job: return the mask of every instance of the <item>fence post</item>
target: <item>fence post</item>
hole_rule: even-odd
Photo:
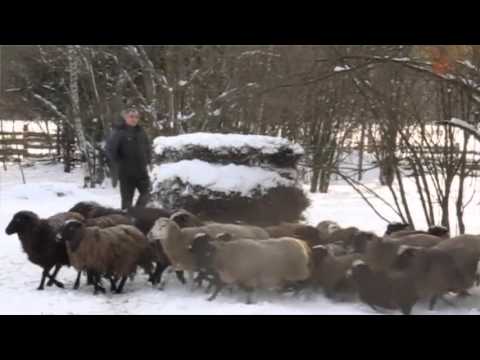
[[[23,156],[24,158],[28,157],[28,124],[24,124],[23,129]]]

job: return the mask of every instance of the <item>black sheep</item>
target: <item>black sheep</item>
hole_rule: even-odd
[[[41,219],[34,213],[30,211],[21,211],[15,214],[5,231],[9,235],[17,233],[23,249],[31,262],[39,266],[43,269],[41,280],[38,290],[43,290],[46,278],[50,278],[47,286],[54,284],[63,289],[63,284],[55,279],[59,271],[62,266],[69,266],[70,264],[65,245],[57,242],[55,230],[46,219]],[[50,270],[55,267],[54,271],[50,275]]]
[[[120,209],[116,209],[109,207],[105,207],[95,202],[91,201],[83,201],[74,205],[68,212],[76,212],[82,215],[87,219],[95,218],[109,215],[118,214],[125,215],[125,211]]]
[[[168,211],[164,209],[159,208],[143,207],[131,207],[127,210],[127,214],[134,219],[134,225],[141,231],[146,235],[149,233],[156,221],[160,218],[169,218],[172,214]]]
[[[367,264],[358,259],[353,265],[352,272],[352,277],[357,287],[359,295],[361,301],[367,304],[375,310],[379,307],[392,310],[399,309],[406,315],[410,314],[413,307],[419,299],[414,282],[410,275],[404,271],[373,271]]]

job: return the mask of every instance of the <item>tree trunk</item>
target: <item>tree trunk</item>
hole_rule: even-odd
[[[365,136],[365,123],[363,122],[361,126],[361,131],[359,148],[359,152],[358,171],[358,181],[361,181],[363,177],[363,162],[364,156]]]
[[[81,117],[80,112],[80,100],[78,84],[79,66],[78,56],[74,45],[68,45],[68,57],[70,77],[70,96],[72,111],[73,121],[80,150],[82,155],[82,159],[84,170],[84,186],[87,187],[90,183],[90,187],[94,187],[94,184],[92,170],[90,162],[90,147],[86,139]]]

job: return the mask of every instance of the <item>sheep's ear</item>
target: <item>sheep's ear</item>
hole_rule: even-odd
[[[317,245],[312,248],[313,253],[317,255],[318,256],[323,256],[329,254],[329,248],[323,245]]]

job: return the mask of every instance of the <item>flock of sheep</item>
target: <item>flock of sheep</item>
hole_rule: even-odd
[[[213,300],[226,287],[246,291],[248,304],[252,302],[251,295],[257,289],[313,293],[322,289],[326,296],[333,299],[344,295],[359,299],[373,308],[398,309],[404,314],[410,314],[414,305],[421,300],[428,300],[432,310],[439,298],[448,303],[444,296],[449,293],[467,297],[469,289],[478,284],[477,265],[480,259],[480,236],[466,235],[450,238],[448,230],[437,226],[425,231],[415,231],[407,224],[389,224],[383,237],[354,227],[342,228],[333,221],[322,221],[315,227],[298,223],[285,223],[264,228],[241,223],[229,224],[204,221],[184,210],[172,212],[156,208],[131,208],[126,211],[105,207],[95,202],[80,202],[66,212],[42,219],[31,211],[22,211],[15,214],[6,229],[8,235],[17,234],[30,261],[43,269],[39,290],[43,290],[45,286],[65,286],[55,278],[62,266],[73,266],[78,272],[73,289],[79,289],[82,274],[86,275],[88,285],[92,285],[95,294],[106,291],[102,280],[109,280],[111,292],[121,293],[128,279],[132,280],[139,269],[147,273],[153,286],[165,287],[165,270],[175,271],[179,281],[186,285],[185,273],[194,287],[208,283],[206,292],[214,291],[208,300]]]

